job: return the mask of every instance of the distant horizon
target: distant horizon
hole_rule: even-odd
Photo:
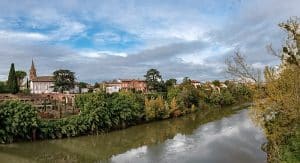
[[[78,0],[70,1],[62,1],[54,0],[50,2],[32,1],[2,0],[0,6],[0,80],[6,80],[11,63],[15,63],[16,69],[28,72],[32,59],[35,60],[38,75],[48,75],[58,69],[68,69],[76,73],[77,80],[92,83],[121,78],[142,78],[148,69],[154,68],[160,71],[164,80],[171,78],[180,79],[186,76],[199,81],[225,80],[230,78],[225,72],[225,59],[238,49],[245,55],[252,66],[261,69],[268,65],[272,66],[280,64],[278,59],[267,52],[266,45],[272,44],[275,50],[280,50],[286,37],[284,31],[279,28],[278,24],[287,20],[291,17],[300,15],[300,1],[294,0],[287,2],[280,0],[251,1],[239,0],[230,0],[226,1],[208,0],[196,1],[198,0],[179,1],[175,2],[170,0],[162,1],[129,0],[125,2],[120,0],[112,1],[96,1],[92,0],[84,3]]]

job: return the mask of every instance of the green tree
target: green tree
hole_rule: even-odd
[[[166,80],[165,84],[167,88],[170,88],[176,85],[177,81],[176,79],[170,79]]]
[[[213,82],[212,80],[212,84],[219,87],[221,84],[222,83],[218,80],[214,80]]]
[[[10,92],[11,93],[15,94],[19,92],[19,87],[17,78],[15,70],[14,63],[12,63],[11,66],[8,78],[7,85]]]
[[[27,74],[25,71],[21,71],[19,70],[15,72],[17,79],[19,87],[20,87],[23,82],[24,78],[28,75]]]
[[[191,83],[191,79],[188,77],[184,77],[182,83],[182,85],[190,85]]]
[[[159,71],[155,69],[149,69],[144,77],[146,78],[146,81],[149,92],[150,91],[162,92],[165,91],[165,85],[162,79],[162,76],[161,76]]]
[[[58,70],[53,73],[55,82],[54,85],[54,90],[57,91],[61,92],[69,90],[73,88],[74,88],[75,82],[75,73],[69,70],[65,70],[61,69],[59,70]]]
[[[185,85],[182,89],[182,90],[179,94],[177,98],[179,102],[179,105],[181,105],[181,107],[186,108],[190,108],[193,106],[191,105],[199,106],[199,104],[200,96],[198,90],[192,85]]]

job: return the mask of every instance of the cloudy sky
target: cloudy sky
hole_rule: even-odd
[[[71,0],[34,1],[24,0],[0,0],[0,80],[6,80],[10,64],[14,62],[17,69],[29,71],[32,58],[34,59],[39,75],[48,75],[57,69],[69,69],[75,72],[78,79],[83,81],[90,82],[121,78],[141,78],[149,68],[156,68],[161,72],[164,78],[180,78],[188,76],[194,79],[202,80],[224,79],[228,77],[224,72],[224,59],[231,54],[237,48],[241,50],[255,67],[262,67],[266,65],[274,65],[278,63],[277,59],[267,54],[265,46],[270,43],[278,50],[284,41],[285,33],[276,25],[292,16],[300,16],[299,4],[299,0],[174,0],[111,0],[103,1],[97,0],[93,1]]]

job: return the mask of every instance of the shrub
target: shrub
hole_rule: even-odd
[[[16,101],[8,101],[0,103],[0,140],[1,143],[8,143],[12,142],[16,140],[26,139],[28,140],[32,138],[33,131],[38,127],[37,111],[32,108],[30,104],[23,103]]]
[[[170,114],[169,109],[168,103],[165,101],[163,99],[160,95],[158,98],[148,100],[147,98],[145,101],[145,110],[146,120],[163,119],[168,118]]]

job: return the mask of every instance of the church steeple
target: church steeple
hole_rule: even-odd
[[[32,62],[30,72],[30,77],[29,75],[30,79],[30,80],[34,80],[37,76],[35,67],[33,59]]]

